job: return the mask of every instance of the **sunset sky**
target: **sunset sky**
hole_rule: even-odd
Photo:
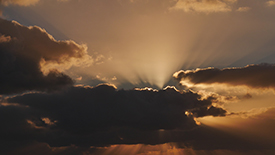
[[[275,155],[275,4],[275,0],[0,0],[0,154],[7,155],[124,155],[138,154],[143,155],[249,155]]]

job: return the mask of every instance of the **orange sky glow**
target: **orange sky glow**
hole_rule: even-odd
[[[275,0],[97,0],[0,0],[0,123],[2,127],[0,131],[0,154],[81,155],[136,155],[215,155],[271,155],[275,154],[275,43]]]

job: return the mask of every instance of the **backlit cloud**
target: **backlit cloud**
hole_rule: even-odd
[[[63,41],[57,41],[43,29],[36,26],[26,27],[14,21],[11,22],[0,18],[0,27],[1,25],[0,34],[0,61],[0,77],[1,75],[0,83],[1,87],[0,90],[0,94],[15,93],[30,90],[49,90],[73,84],[73,80],[69,77],[54,68],[55,65],[62,65],[69,67],[75,63],[79,59],[87,59],[88,55],[86,49],[88,48],[84,45],[80,45],[71,40]],[[53,68],[50,68],[46,65],[52,65]],[[48,73],[42,73],[47,69]]]
[[[93,88],[86,86],[82,86],[72,87],[64,91],[52,93],[33,93],[7,98],[2,101],[2,106],[0,106],[1,117],[0,122],[2,126],[0,134],[4,134],[10,141],[14,141],[10,136],[18,132],[18,138],[24,141],[30,141],[34,140],[47,143],[53,146],[65,146],[72,144],[79,146],[103,146],[111,144],[135,144],[139,143],[152,144],[158,144],[166,142],[171,142],[174,140],[157,140],[154,134],[160,130],[172,130],[186,131],[198,127],[194,119],[193,115],[186,115],[186,111],[196,114],[200,117],[205,116],[225,116],[226,111],[212,106],[212,98],[208,98],[202,99],[200,95],[191,91],[187,91],[181,93],[173,87],[168,87],[162,90],[144,89],[122,90],[117,90],[114,85],[103,84]],[[29,138],[24,137],[25,134],[31,134]],[[147,134],[153,134],[148,139]],[[15,117],[10,116],[15,115]]]
[[[166,154],[203,155],[207,154],[242,155],[275,154],[275,103],[275,69],[274,64],[261,64],[263,62],[274,63],[275,58],[274,29],[275,25],[273,0],[126,0],[0,0],[0,7],[4,12],[0,24],[0,154],[19,155],[76,155],[85,154],[102,155]],[[246,66],[248,64],[259,64]],[[210,66],[214,68],[204,68]],[[224,68],[230,66],[237,67]]]
[[[52,148],[52,151],[60,151],[68,149],[72,151],[77,151],[84,152],[88,150],[92,152],[104,146],[127,144],[152,145],[169,143],[170,142],[176,143],[177,148],[200,150],[245,150],[252,149],[258,151],[266,149],[273,149],[274,143],[270,140],[266,141],[260,138],[255,142],[235,135],[216,128],[212,128],[210,123],[205,117],[205,122],[211,126],[200,125],[196,125],[193,117],[188,115],[185,111],[191,109],[199,109],[211,105],[211,103],[209,99],[201,100],[199,95],[190,91],[181,93],[170,87],[164,90],[143,89],[129,90],[117,90],[114,86],[105,84],[93,88],[80,86],[71,88],[65,91],[48,94],[44,93],[34,93],[17,96],[5,99],[0,107],[0,120],[1,126],[0,153],[4,153],[11,150],[15,151],[21,148],[26,148],[22,151],[36,152],[37,151],[29,148],[32,144],[34,149],[40,147],[33,145],[39,142],[48,147],[42,147],[45,150]],[[269,126],[272,132],[275,127],[269,125],[274,124],[274,109],[270,109],[254,116],[253,119],[247,118],[241,120],[243,131],[249,130],[249,132],[259,124],[263,126]],[[211,106],[207,110],[212,112],[211,116],[219,110]],[[196,115],[204,116],[208,115],[206,111],[202,111]],[[226,117],[211,117],[212,120],[216,119],[226,119]],[[17,103],[17,105],[2,104],[6,102],[9,103]],[[103,149],[110,149],[107,146]],[[221,122],[226,125],[226,121]],[[252,138],[256,137],[260,135],[255,135]],[[235,132],[239,130],[234,129]]]
[[[249,65],[245,67],[235,68],[227,68],[223,69],[211,68],[199,69],[193,70],[181,71],[177,72],[173,75],[175,79],[179,80],[180,81],[186,81],[195,84],[212,84],[214,83],[227,84],[235,86],[239,85],[243,85],[255,88],[275,88],[275,81],[274,83],[275,75],[275,65],[271,64],[261,64],[257,65]]]

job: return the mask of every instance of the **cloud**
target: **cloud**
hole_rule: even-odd
[[[27,6],[35,5],[41,0],[0,0],[0,4],[5,6],[12,5]],[[56,1],[62,2],[66,2],[69,0],[58,0]]]
[[[194,116],[197,117],[212,116],[226,116],[227,111],[222,108],[218,108],[213,106],[209,107],[205,107],[199,108],[195,110],[193,110]]]
[[[52,146],[68,146],[71,144],[78,146],[104,146],[112,144],[135,144],[139,143],[150,144],[158,144],[166,142],[170,142],[170,140],[160,140],[156,139],[155,134],[161,130],[169,131],[175,130],[186,131],[198,127],[192,115],[185,115],[186,111],[199,113],[200,109],[204,107],[208,107],[212,108],[212,98],[201,99],[200,95],[191,91],[181,93],[172,87],[157,91],[150,88],[143,89],[121,90],[117,90],[114,85],[103,84],[96,87],[82,86],[76,86],[62,91],[51,93],[31,93],[4,99],[0,107],[0,124],[2,125],[0,134],[4,134],[7,141],[34,141],[45,142]],[[219,114],[215,113],[204,113],[207,115],[224,116],[224,110]],[[15,139],[11,138],[14,134],[18,134]],[[147,134],[153,134],[149,138]],[[200,116],[204,116],[201,111]]]
[[[36,5],[39,1],[40,3],[40,0],[0,0],[0,6],[4,6],[5,7],[11,5],[26,6],[24,7]],[[70,0],[68,0],[56,0],[59,2],[66,2]],[[2,15],[3,11],[4,10],[0,9],[0,16]]]
[[[9,36],[5,37],[7,36],[1,35],[0,38],[0,43],[3,43],[11,41],[11,37]]]
[[[235,11],[242,12],[246,12],[252,9],[249,7],[240,7]]]
[[[207,13],[218,12],[227,12],[232,11],[231,5],[236,2],[238,1],[236,0],[180,0],[176,3],[177,4],[170,9],[181,10],[182,10],[186,12],[190,12],[191,11]]]
[[[268,1],[266,2],[267,6],[274,6],[275,5],[275,1],[273,0]]]
[[[263,63],[264,64],[253,65],[249,65],[245,67],[239,68],[226,68],[224,69],[210,68],[191,70],[183,71],[183,70],[176,72],[173,76],[176,80],[181,81],[185,81],[189,83],[198,84],[211,84],[216,83],[223,84],[227,84],[235,86],[239,85],[243,85],[254,88],[275,88],[275,65]]]
[[[66,86],[72,85],[73,81],[70,77],[60,72],[53,67],[61,65],[69,67],[77,61],[80,61],[89,57],[87,54],[87,47],[84,45],[80,45],[71,40],[61,41],[57,41],[43,29],[37,26],[26,27],[14,21],[9,21],[2,19],[0,19],[0,60],[0,94],[16,93],[33,90],[54,90]],[[52,65],[53,68],[49,68],[48,65]],[[48,70],[47,74],[42,72]]]
[[[108,148],[104,146],[127,144],[149,144],[154,145],[172,142],[179,148],[191,148],[195,150],[245,150],[252,149],[256,151],[266,149],[274,149],[274,144],[272,140],[266,141],[253,134],[251,141],[232,133],[239,131],[229,128],[232,134],[203,124],[199,126],[196,123],[193,116],[217,115],[221,116],[225,113],[223,109],[212,106],[212,98],[208,98],[202,99],[200,95],[191,91],[179,93],[175,88],[171,87],[161,90],[155,90],[150,88],[126,90],[117,90],[114,85],[103,84],[96,87],[82,86],[72,87],[66,90],[52,93],[31,93],[7,98],[2,101],[2,106],[0,106],[0,121],[1,125],[0,132],[1,139],[0,140],[0,153],[5,153],[11,150],[16,153],[18,151],[27,154],[34,153],[39,154],[39,148],[49,152],[66,154],[65,150],[76,151],[74,154],[87,151],[93,152]],[[250,126],[246,128],[242,123],[241,126],[250,131],[262,121],[265,127],[274,123],[274,111],[269,110],[255,117],[241,120],[251,122]],[[186,115],[186,111],[191,111],[194,115]],[[256,117],[260,122],[254,123]],[[260,131],[265,131],[259,126]],[[271,132],[275,127],[272,126]],[[274,136],[274,134],[268,136]]]
[[[39,1],[40,0],[0,0],[0,4],[5,5],[3,6],[13,5],[28,6],[37,4]]]
[[[66,107],[60,106],[64,100],[54,102],[58,104],[53,108],[51,103],[49,108],[40,108],[46,106],[43,101],[41,106],[37,103],[32,103],[30,107],[22,106],[0,106],[0,121],[1,125],[0,153],[4,154],[11,151],[15,154],[22,154],[20,152],[27,154],[48,154],[43,152],[39,153],[40,151],[45,150],[50,154],[50,152],[64,154],[78,154],[81,152],[89,151],[94,152],[92,148],[102,150],[113,144],[120,146],[122,144],[154,145],[172,142],[179,148],[207,151],[220,150],[233,150],[245,151],[251,149],[258,152],[262,150],[274,150],[273,132],[274,130],[274,110],[260,115],[258,119],[243,119],[240,125],[244,128],[243,135],[247,136],[247,131],[250,131],[256,127],[258,131],[264,131],[268,128],[271,132],[266,133],[271,138],[267,141],[255,134],[250,135],[251,140],[231,134],[239,130],[228,128],[231,132],[229,133],[219,129],[210,127],[203,124],[190,130],[160,130],[130,128],[129,126],[135,126],[129,123],[127,126],[125,121],[115,126],[108,128],[109,123],[113,124],[117,123],[120,119],[129,120],[133,119],[132,114],[123,119],[124,111],[130,109],[121,109],[119,114],[116,108],[112,110],[113,107],[107,107],[104,101],[102,107],[104,113],[99,113],[103,111],[97,111],[101,104],[94,102],[89,104],[97,104],[97,106],[92,106],[82,102],[78,101],[78,106],[66,102]],[[48,118],[54,121],[54,118],[68,118],[60,121],[67,121],[68,125],[61,128],[61,124],[57,122],[55,125],[47,125],[40,117],[46,115],[55,117]],[[145,108],[142,104],[138,109],[128,111],[129,113],[133,112],[135,114],[148,111],[147,115],[155,109],[143,109]],[[72,128],[81,128],[87,132],[72,133],[69,127],[75,125],[81,125]],[[162,117],[160,118],[156,116],[153,122],[148,121],[146,125],[156,125],[155,121],[160,120],[163,122],[168,121]],[[20,101],[26,103],[31,96],[26,96]],[[88,109],[84,111],[79,111],[84,104]],[[170,108],[166,108],[167,113],[173,113]],[[156,105],[155,111],[162,109]],[[36,93],[33,99],[38,100]],[[183,122],[185,126],[191,124]],[[93,119],[94,116],[100,114],[98,117]],[[99,119],[97,123],[92,120]],[[50,103],[51,98],[46,102]],[[119,108],[119,103],[115,103]],[[95,130],[95,128],[100,128],[100,130]],[[249,124],[245,124],[248,120]],[[265,128],[261,128],[263,124]],[[106,121],[101,121],[105,118]],[[39,147],[41,145],[46,147]],[[173,102],[168,104],[174,104]],[[105,128],[100,127],[105,126]]]

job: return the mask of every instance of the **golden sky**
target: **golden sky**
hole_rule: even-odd
[[[275,54],[275,0],[270,0],[0,0],[0,88],[0,122],[6,127],[1,130],[6,136],[0,143],[7,145],[2,153],[21,154],[39,154],[41,148],[48,154],[67,154],[71,151],[77,154],[167,154],[274,154],[275,128],[274,124]],[[9,136],[16,134],[15,138]]]

